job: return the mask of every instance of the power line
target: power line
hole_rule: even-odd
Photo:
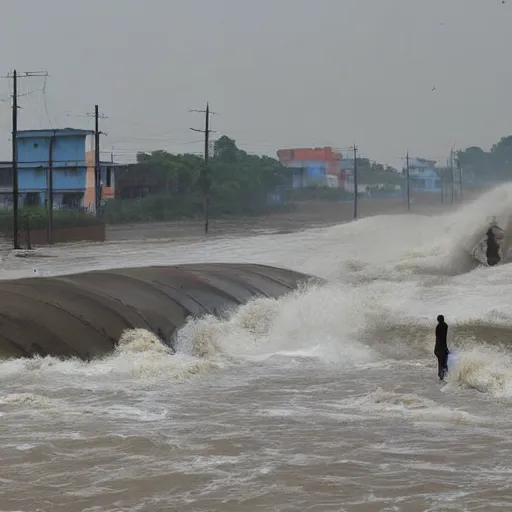
[[[49,115],[47,103],[46,94],[46,88],[47,76],[45,76],[42,90],[43,98],[44,105],[46,114],[50,127],[51,128],[53,129],[53,126]]]

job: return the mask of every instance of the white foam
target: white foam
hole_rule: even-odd
[[[216,358],[224,356],[230,358],[256,358],[260,361],[270,357],[311,358],[348,365],[370,360],[374,357],[372,349],[356,339],[359,334],[373,318],[379,318],[379,299],[372,300],[366,293],[361,294],[356,290],[347,290],[335,285],[327,286],[314,285],[290,294],[280,299],[258,299],[241,307],[225,320],[210,316],[200,319],[192,319],[178,332],[177,345],[180,351],[199,357]]]
[[[512,397],[512,357],[509,350],[482,344],[467,350],[462,350],[458,352],[458,360],[456,366],[449,372],[448,381],[454,383],[462,387],[475,389],[483,393],[489,394],[495,397]]]
[[[512,312],[508,306],[509,286],[512,282],[512,266],[478,270],[452,277],[464,268],[461,250],[483,229],[488,216],[505,217],[512,202],[512,185],[507,185],[488,193],[472,204],[464,206],[454,213],[430,217],[415,215],[379,216],[333,227],[302,232],[177,246],[170,261],[168,244],[138,244],[130,250],[123,244],[122,250],[127,252],[122,264],[170,264],[185,261],[249,261],[283,266],[335,279],[328,286],[311,286],[279,299],[258,299],[242,307],[225,320],[209,317],[189,321],[178,335],[178,352],[175,356],[152,334],[140,329],[126,332],[113,355],[88,363],[75,360],[63,361],[50,357],[0,363],[0,379],[5,383],[33,384],[39,381],[49,385],[57,374],[67,384],[77,378],[93,390],[129,381],[182,381],[224,365],[255,361],[309,360],[333,363],[341,367],[374,362],[385,357],[389,360],[390,350],[383,350],[382,343],[396,346],[396,358],[410,356],[408,348],[419,342],[414,336],[422,336],[421,343],[431,356],[432,335],[437,314],[444,313],[450,325],[481,319],[495,321],[498,316],[502,324],[512,326]],[[458,379],[492,393],[509,393],[505,368],[471,363],[473,371],[468,373],[469,357],[463,358]],[[108,243],[107,250],[100,246],[68,248],[73,258],[87,258],[87,251],[94,251],[96,268],[107,268],[114,259],[118,262],[119,250]],[[65,256],[41,260],[41,272],[53,274],[67,272]],[[378,333],[399,326],[393,339],[381,340]],[[100,258],[103,250],[111,251],[109,257]],[[420,326],[419,335],[408,330]],[[482,377],[488,369],[494,377]],[[425,328],[432,329],[432,334],[425,335]]]
[[[433,400],[414,393],[403,393],[392,391],[387,391],[379,387],[374,391],[359,397],[351,398],[340,402],[339,407],[348,409],[353,408],[369,412],[370,414],[379,416],[384,415],[388,417],[393,416],[408,418],[415,421],[430,422],[441,422],[471,424],[484,422],[485,421],[472,415],[465,411],[448,407],[437,403]]]
[[[58,406],[58,401],[39,394],[29,393],[11,393],[0,397],[0,405],[16,405],[33,408],[52,408]]]
[[[0,378],[4,383],[17,382],[31,385],[36,383],[55,386],[60,382],[63,387],[72,386],[85,387],[91,390],[120,385],[123,389],[126,379],[143,383],[154,380],[165,381],[184,381],[213,368],[214,363],[205,359],[201,359],[182,353],[174,355],[155,335],[144,329],[133,329],[124,332],[116,349],[111,355],[89,362],[73,359],[62,360],[54,357],[36,357],[29,359],[8,360],[0,363]],[[26,402],[35,401],[32,395],[25,394],[16,398]]]

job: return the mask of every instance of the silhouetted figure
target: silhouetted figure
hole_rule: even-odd
[[[435,348],[434,353],[437,358],[438,362],[438,375],[440,380],[444,380],[445,375],[448,370],[448,359],[449,351],[447,345],[447,340],[448,326],[445,322],[443,314],[437,317],[438,324],[435,331],[436,337]]]
[[[494,231],[490,227],[487,232],[487,246],[486,253],[487,261],[489,266],[494,266],[500,262],[501,258],[499,254],[499,245],[496,239]]]

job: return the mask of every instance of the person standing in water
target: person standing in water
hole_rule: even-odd
[[[445,322],[443,314],[437,317],[438,324],[435,331],[436,339],[434,353],[437,358],[438,362],[438,375],[440,380],[444,380],[445,375],[448,370],[448,358],[449,352],[447,344],[447,340],[448,326]]]
[[[487,237],[487,246],[486,253],[487,261],[489,266],[494,266],[498,264],[501,260],[499,253],[500,247],[495,234],[491,226],[486,233]]]

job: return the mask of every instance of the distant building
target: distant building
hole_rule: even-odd
[[[277,155],[279,160],[282,165],[292,170],[292,188],[302,188],[314,185],[320,185],[334,187],[338,187],[343,186],[344,174],[341,169],[342,156],[341,153],[336,152],[330,147],[325,147],[321,148],[307,148],[285,149],[278,150]]]
[[[94,193],[95,186],[94,163],[94,139],[92,130],[66,128],[62,129],[27,130],[18,131],[17,137],[18,145],[18,183],[20,195],[20,205],[47,205],[49,184],[48,182],[50,165],[53,170],[53,203],[55,209],[66,208],[84,208],[94,211],[95,206]],[[102,162],[100,166],[100,179],[104,188],[102,198],[112,197],[114,184],[113,171],[115,164]],[[12,164],[11,166],[11,183],[12,181]]]
[[[95,201],[95,162],[94,139],[88,138],[86,150],[86,187],[84,199],[84,205],[90,210],[94,209]],[[116,181],[115,170],[120,166],[112,161],[106,162],[100,161],[100,177],[101,197],[102,201],[115,198],[115,191]]]
[[[12,162],[8,161],[2,161],[0,164],[0,208],[4,209],[9,208],[9,205],[12,204]]]
[[[344,178],[343,182],[341,186],[348,192],[353,194],[355,189],[354,180],[354,158],[348,157],[350,158],[344,158],[341,163],[341,171],[343,174]],[[358,194],[366,194],[368,185],[364,183],[359,178],[358,187]]]
[[[441,192],[442,182],[440,177],[436,169],[436,161],[419,158],[409,158],[409,172],[410,188],[412,191],[425,192]]]

